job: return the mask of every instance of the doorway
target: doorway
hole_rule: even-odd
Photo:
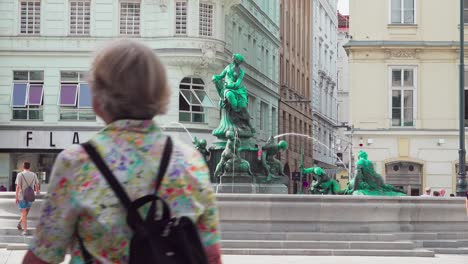
[[[403,189],[406,194],[410,196],[418,196],[422,194],[422,173],[423,165],[418,163],[411,162],[405,161],[396,161],[385,164],[386,179],[386,183],[394,186],[398,188]]]

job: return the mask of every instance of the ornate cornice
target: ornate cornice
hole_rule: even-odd
[[[162,12],[166,12],[167,10],[167,0],[159,0],[159,5]]]
[[[406,58],[411,59],[418,58],[418,53],[421,51],[418,49],[386,49],[385,51],[386,57],[387,59],[396,58]]]

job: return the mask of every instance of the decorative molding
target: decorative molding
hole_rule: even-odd
[[[387,49],[386,51],[385,49],[386,57],[389,58],[417,58],[417,56],[419,52],[419,50],[413,49]]]
[[[159,0],[159,5],[162,12],[166,12],[167,10],[167,0]]]
[[[202,54],[201,58],[201,62],[200,64],[202,68],[207,68],[209,65],[214,63],[216,56],[216,45],[215,43],[207,42],[200,45],[200,46]]]

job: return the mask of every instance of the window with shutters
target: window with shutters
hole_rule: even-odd
[[[20,34],[31,34],[36,35],[40,34],[40,22],[41,4],[40,0],[34,1],[20,1]]]
[[[175,7],[175,34],[181,36],[187,35],[187,1],[177,1]]]
[[[70,3],[70,35],[90,35],[90,4],[91,4],[90,0],[71,0]]]
[[[213,4],[207,3],[200,3],[199,6],[199,35],[202,36],[206,36],[210,37],[213,36],[213,15],[214,9]]]
[[[120,35],[140,35],[140,2],[132,1],[122,1],[120,4]]]

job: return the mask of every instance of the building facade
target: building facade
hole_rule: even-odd
[[[353,147],[355,153],[361,150],[367,151],[378,172],[382,173],[388,183],[404,188],[409,195],[420,195],[425,187],[436,189],[445,188],[448,193],[455,193],[458,156],[458,97],[458,64],[459,6],[457,1],[417,0],[395,0],[389,1],[357,0],[350,2],[350,35],[352,39],[347,46],[349,60],[351,81],[350,122],[354,127]],[[432,19],[437,16],[437,20]]]
[[[229,57],[235,53],[239,53],[243,55],[245,59],[243,66],[245,72],[244,83],[249,93],[248,98],[249,104],[248,109],[252,119],[252,123],[256,128],[256,143],[259,147],[265,144],[269,137],[274,136],[278,134],[279,84],[279,57],[280,41],[278,0],[248,0],[244,1],[233,1],[226,11],[225,30],[225,39],[226,43],[225,52]]]
[[[253,24],[264,20],[273,21],[273,13],[265,13],[257,2],[270,5],[265,1],[228,1],[196,0],[192,1],[84,0],[47,1],[43,0],[5,0],[0,3],[0,185],[7,185],[11,190],[22,161],[27,160],[32,162],[33,170],[39,173],[43,182],[47,183],[52,165],[58,152],[69,145],[84,142],[105,125],[92,111],[90,94],[85,75],[90,66],[94,51],[112,39],[128,37],[144,43],[153,49],[161,58],[167,69],[167,73],[172,90],[171,101],[167,115],[156,118],[158,122],[171,135],[187,142],[192,141],[183,126],[194,136],[207,139],[209,144],[215,140],[210,133],[219,123],[218,95],[211,81],[211,75],[221,72],[230,60],[233,39],[227,40],[226,24],[231,23],[231,11],[237,9],[245,9],[244,5],[249,6],[250,11],[257,14],[254,19],[247,15]],[[277,109],[278,87],[278,68],[273,61],[279,46],[279,42],[271,47],[259,39],[256,46],[246,47],[252,58],[258,58],[255,67],[247,60],[246,82],[249,92],[262,98],[268,105],[266,112],[271,115],[268,120],[273,120],[272,109]],[[258,131],[269,130],[256,119],[261,116],[253,116]],[[263,67],[268,59],[270,74],[264,74]],[[263,33],[265,25],[254,27]],[[267,25],[274,32],[274,22]],[[251,106],[260,108],[260,102]],[[266,131],[261,139],[266,140]],[[252,80],[259,80],[254,86]]]
[[[348,56],[344,47],[349,42],[349,15],[343,15],[338,12],[338,30],[337,41],[338,45],[337,66],[337,87],[338,127],[336,131],[337,134],[335,142],[335,150],[339,159],[337,160],[337,164],[343,168],[343,172],[336,176],[338,180],[339,178],[342,189],[346,187],[348,180],[349,174],[352,174],[353,169],[352,150],[352,128],[349,123],[349,73]]]
[[[312,115],[310,82],[312,75],[311,46],[312,30],[312,6],[310,1],[306,0],[280,0],[281,24],[280,28],[281,32],[280,67],[280,95],[279,128],[281,133],[297,133],[312,136]],[[312,166],[312,142],[308,137],[288,136],[279,139],[286,140],[289,144],[288,149],[281,156],[281,160],[285,167],[285,172],[290,178],[289,193],[297,193],[302,184],[299,179],[292,179],[292,172],[299,171],[301,160],[301,153],[304,152],[304,165],[308,167]]]
[[[336,130],[338,114],[337,99],[337,58],[338,54],[337,45],[337,28],[338,24],[337,13],[337,0],[313,0],[313,54],[312,101],[313,123],[313,135],[315,139],[313,147],[313,159],[315,164],[327,169],[332,169],[336,168]]]

